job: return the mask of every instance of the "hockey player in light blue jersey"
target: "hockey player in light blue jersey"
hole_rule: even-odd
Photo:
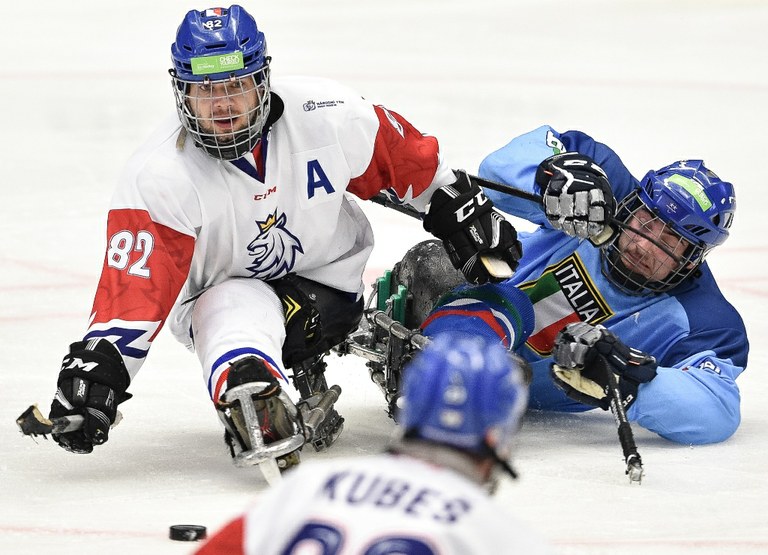
[[[517,138],[485,158],[480,167],[480,177],[542,196],[541,205],[490,189],[485,191],[499,209],[540,225],[533,233],[519,233],[524,252],[514,277],[500,285],[460,286],[447,295],[421,325],[427,336],[449,329],[496,337],[530,362],[533,372],[529,405],[532,409],[578,412],[596,407],[609,408],[605,389],[609,369],[616,373],[629,419],[671,441],[686,444],[722,442],[733,434],[740,424],[740,395],[735,380],[747,365],[748,342],[742,318],[722,294],[704,258],[712,249],[727,240],[735,209],[734,189],[698,160],[679,161],[635,180],[613,150],[579,131],[558,132],[546,125]]]

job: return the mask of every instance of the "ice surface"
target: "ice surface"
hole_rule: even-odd
[[[290,0],[248,4],[268,36],[275,74],[309,74],[335,78],[405,116],[421,129],[437,136],[452,166],[474,170],[484,155],[519,134],[546,122],[561,130],[579,128],[614,147],[637,176],[679,158],[700,157],[737,187],[739,208],[732,239],[710,259],[727,297],[742,311],[753,344],[749,368],[741,378],[743,421],[736,435],[723,444],[701,447],[675,445],[636,428],[636,438],[647,472],[641,487],[628,485],[612,418],[607,414],[531,415],[522,430],[516,463],[522,479],[501,489],[497,500],[565,553],[768,553],[768,482],[762,457],[768,455],[768,379],[764,375],[768,306],[765,221],[765,138],[768,90],[768,4],[757,0],[528,0],[391,0],[380,2]],[[122,407],[125,418],[108,443],[89,456],[74,456],[45,441],[34,442],[19,435],[13,420],[33,401],[47,412],[60,361],[70,341],[80,338],[86,324],[104,249],[104,217],[116,174],[131,152],[174,105],[166,72],[173,33],[187,9],[207,7],[174,0],[32,2],[5,11],[3,35],[1,172],[0,331],[2,354],[0,425],[0,553],[187,554],[193,546],[167,540],[169,524],[204,524],[212,531],[246,507],[265,486],[255,471],[234,468],[225,452],[218,422],[207,399],[195,358],[162,331],[132,390],[136,397]],[[332,358],[328,378],[344,389],[338,408],[347,419],[345,433],[327,455],[305,451],[305,459],[377,452],[392,432],[380,393],[368,379],[362,360]],[[369,282],[424,234],[415,222],[377,206],[366,207],[380,239],[366,276]]]

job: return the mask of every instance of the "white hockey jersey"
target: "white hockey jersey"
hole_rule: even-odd
[[[86,337],[108,337],[120,350],[132,379],[142,365],[151,343],[169,317],[173,334],[189,346],[189,301],[208,288],[234,276],[270,280],[291,272],[343,291],[360,294],[363,289],[362,274],[373,245],[372,229],[350,194],[366,199],[386,190],[423,212],[435,188],[456,180],[450,169],[440,158],[437,140],[418,131],[399,115],[381,106],[373,106],[354,92],[330,80],[297,77],[273,81],[273,115],[283,111],[251,154],[233,162],[215,160],[180,134],[181,126],[175,116],[163,124],[128,162],[114,194],[107,225],[107,251]]]
[[[362,555],[378,553],[401,553],[453,555],[523,554],[530,555],[550,553],[551,549],[499,506],[476,484],[453,471],[404,455],[381,454],[372,456],[306,462],[285,476],[283,481],[263,493],[254,506],[210,538],[195,555],[272,555],[296,553],[322,553],[328,555]]]

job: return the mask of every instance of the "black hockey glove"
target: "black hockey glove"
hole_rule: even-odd
[[[535,180],[541,191],[546,216],[553,227],[571,236],[589,240],[598,247],[611,239],[614,230],[610,226],[610,219],[615,215],[616,203],[606,173],[590,157],[577,153],[562,153],[546,159],[538,166]]]
[[[655,378],[657,365],[654,357],[636,349],[628,347],[614,334],[602,326],[594,326],[580,322],[567,325],[556,337],[553,353],[554,364],[551,369],[551,374],[556,385],[572,399],[582,403],[608,410],[610,405],[609,386],[609,371],[617,377],[622,403],[626,410],[636,400],[639,384],[648,382]]]
[[[424,229],[443,241],[444,246],[454,267],[462,272],[470,283],[478,284],[505,279],[510,276],[493,276],[480,259],[481,256],[495,257],[506,263],[512,270],[516,269],[522,253],[522,248],[514,228],[493,205],[476,183],[471,182],[466,172],[458,170],[456,183],[441,187],[432,196],[429,209],[423,220]]]
[[[84,419],[83,426],[77,430],[60,434],[52,434],[53,439],[66,450],[77,453],[91,453],[94,445],[99,445],[107,442],[110,426],[116,421],[117,405],[132,396],[126,392],[130,378],[121,356],[115,346],[108,340],[100,338],[73,343],[70,347],[70,353],[64,357],[58,380],[58,389],[51,406],[50,415],[51,419],[63,416],[82,415]]]

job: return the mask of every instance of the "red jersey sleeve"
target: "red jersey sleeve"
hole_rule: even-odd
[[[400,115],[381,106],[373,106],[379,122],[379,127],[375,138],[372,158],[369,165],[361,176],[351,179],[347,190],[364,200],[371,198],[381,191],[391,189],[401,200],[416,197],[429,188],[436,176],[439,164],[439,146],[436,138],[421,133]]]
[[[116,346],[126,360],[132,376],[143,361],[151,342],[162,327],[188,275],[194,248],[194,238],[152,221],[147,211],[136,209],[116,209],[109,212],[107,228],[107,251],[93,306],[91,322],[86,337],[108,337]]]
[[[239,517],[228,524],[213,536],[199,549],[195,553],[195,555],[246,555],[243,547],[244,541],[243,531],[244,529],[244,517]]]

